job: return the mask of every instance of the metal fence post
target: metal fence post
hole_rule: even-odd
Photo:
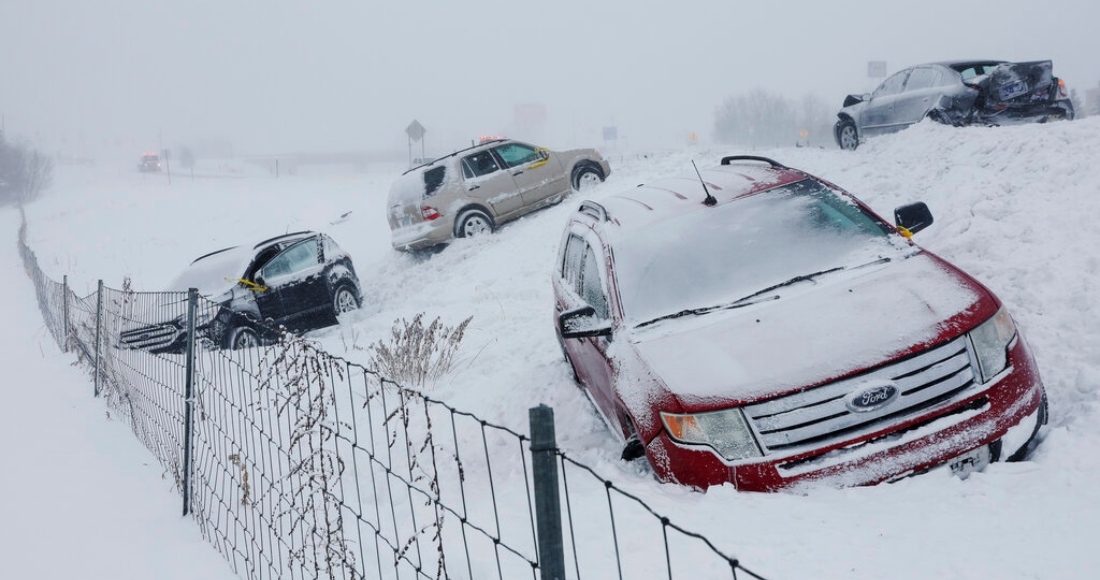
[[[62,352],[68,352],[69,336],[69,299],[68,301],[69,289],[67,279],[67,275],[63,275],[63,305],[62,312],[63,316],[62,329],[62,344],[60,345]]]
[[[557,452],[553,409],[544,404],[529,410],[532,462],[537,528],[540,575],[541,580],[565,580],[564,553],[557,460]]]
[[[189,288],[188,293],[186,335],[184,417],[183,464],[183,516],[187,516],[190,512],[192,463],[192,424],[194,397],[193,390],[195,331],[195,316],[198,292],[196,288]]]
[[[100,377],[101,337],[102,316],[103,296],[103,282],[100,278],[97,287],[96,333],[95,341],[94,397],[98,397],[100,393]]]

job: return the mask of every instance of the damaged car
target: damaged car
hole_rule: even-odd
[[[891,225],[846,191],[817,177],[761,157],[732,156],[702,173],[664,179],[581,205],[566,224],[552,278],[555,301],[554,326],[573,374],[621,445],[623,460],[646,458],[659,479],[699,488],[731,483],[738,490],[760,491],[877,484],[943,467],[965,477],[992,462],[1025,459],[1046,420],[1046,397],[1035,361],[1007,306],[990,290],[956,266],[914,244],[910,236],[932,224],[932,212],[920,201],[898,207]]]
[[[236,349],[252,347],[276,341],[284,328],[292,332],[303,332],[337,324],[339,315],[358,309],[362,301],[360,285],[350,256],[326,234],[304,231],[283,235],[250,245],[227,248],[199,257],[169,285],[170,292],[158,293],[162,303],[147,309],[135,318],[161,318],[152,324],[133,322],[120,334],[120,347],[147,350],[154,353],[183,353],[186,347],[187,317],[179,294],[196,287],[201,297],[195,316],[196,338],[215,348]]]
[[[1048,60],[1016,63],[993,60],[960,60],[919,65],[902,70],[887,78],[871,94],[849,95],[845,100],[834,128],[835,140],[840,148],[854,151],[865,138],[897,131],[926,119],[955,126],[980,125],[990,126],[1074,118],[1074,108],[1064,81],[1054,76],[1052,62]]]

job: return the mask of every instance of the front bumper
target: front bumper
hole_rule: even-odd
[[[673,441],[664,430],[647,445],[646,453],[660,479],[700,488],[731,483],[739,490],[770,491],[816,486],[841,487],[876,484],[924,472],[984,446],[992,445],[999,450],[997,459],[1003,460],[1021,455],[1019,451],[1030,443],[1042,418],[1043,390],[1036,367],[1022,339],[1017,339],[1009,352],[1010,366],[994,384],[952,405],[859,438],[790,456],[769,456],[731,463],[720,457],[708,447],[683,444]]]

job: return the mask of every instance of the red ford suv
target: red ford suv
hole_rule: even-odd
[[[757,156],[724,157],[719,167],[638,187],[596,202],[584,201],[566,226],[553,278],[558,336],[577,379],[611,429],[623,438],[623,459],[646,457],[660,479],[700,488],[727,483],[743,490],[770,491],[817,485],[850,486],[893,480],[946,464],[963,476],[994,461],[1026,458],[1046,417],[1046,398],[1035,362],[1005,306],[989,289],[955,266],[912,243],[910,236],[933,222],[923,202],[898,207],[892,226],[843,189],[806,173]]]

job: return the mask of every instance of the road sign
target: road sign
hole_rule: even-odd
[[[420,141],[426,133],[426,129],[415,119],[406,127],[406,132],[409,138],[413,141]]]
[[[882,78],[887,76],[887,65],[886,61],[868,61],[868,76],[871,78]]]

